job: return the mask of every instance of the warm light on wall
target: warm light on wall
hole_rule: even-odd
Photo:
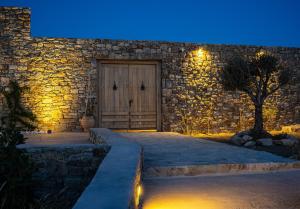
[[[44,80],[42,85],[37,82],[31,82],[30,85],[32,93],[32,97],[29,99],[32,103],[32,108],[33,112],[37,115],[38,122],[39,124],[39,128],[43,130],[58,130],[61,121],[64,116],[64,110],[60,107],[66,106],[64,99],[64,95],[68,95],[69,89],[63,87],[57,90],[54,90],[55,83],[60,81],[56,79],[50,79],[48,80]]]
[[[198,49],[191,51],[193,57],[197,59],[197,61],[201,62],[205,60],[209,60],[210,58],[210,53],[206,50],[203,48],[198,48]]]
[[[202,58],[204,54],[204,52],[202,48],[201,48],[197,50],[197,54],[198,58]]]
[[[205,78],[210,78],[206,76],[211,73],[211,68],[213,65],[210,52],[209,51],[202,48],[200,48],[190,52],[187,60],[191,68],[188,68],[185,72],[187,76],[186,77],[186,81],[188,86],[192,86],[194,87],[207,83],[209,83],[209,81],[205,81]],[[188,71],[191,70],[192,72]],[[193,77],[190,76],[193,75]]]
[[[198,129],[208,130],[208,125],[205,126],[204,124],[209,124],[208,118],[213,110],[213,106],[211,100],[211,94],[208,93],[208,88],[210,92],[214,88],[212,80],[215,75],[216,67],[214,62],[217,56],[214,56],[214,60],[212,59],[212,55],[211,51],[207,48],[200,47],[195,49],[188,52],[182,67],[184,81],[185,85],[184,89],[179,89],[177,95],[176,95],[180,105],[176,105],[175,110],[177,116],[180,120],[178,127],[182,130],[179,130],[187,134],[191,134],[194,130]]]
[[[261,57],[261,56],[266,54],[267,52],[265,50],[261,50],[256,53],[256,57]]]
[[[37,56],[34,56],[28,60],[28,64],[26,76],[27,76],[27,81],[26,85],[30,88],[30,94],[25,95],[26,102],[35,114],[36,114],[38,123],[38,129],[48,131],[46,130],[62,131],[68,129],[70,123],[76,123],[78,116],[78,105],[79,83],[75,80],[78,78],[82,79],[85,74],[85,69],[81,70],[77,69],[82,63],[80,51],[75,51],[71,48],[66,51],[64,44],[60,44],[56,42],[46,41],[45,42],[41,41],[40,43],[35,43],[33,46],[36,51],[41,53]],[[85,87],[81,87],[81,91],[83,91]]]
[[[224,205],[216,202],[212,199],[214,198],[204,197],[199,196],[196,194],[181,194],[175,193],[169,192],[171,193],[166,193],[160,194],[149,199],[144,203],[143,209],[224,209]]]
[[[139,198],[142,194],[142,186],[140,184],[137,189],[137,195]]]

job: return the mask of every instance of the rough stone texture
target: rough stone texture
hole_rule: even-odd
[[[260,138],[262,139],[258,139],[257,142],[263,146],[272,146],[273,144],[272,138]]]
[[[296,132],[300,132],[300,124],[294,124],[296,125],[284,126],[282,127],[282,131],[286,133]]]
[[[97,76],[96,59],[145,60],[157,60],[161,62],[162,74],[162,130],[167,131],[184,131],[187,125],[182,122],[184,117],[194,122],[188,125],[190,129],[194,129],[204,132],[218,132],[242,130],[250,127],[253,122],[253,107],[246,95],[235,92],[224,92],[217,82],[217,71],[225,65],[227,59],[236,53],[251,56],[262,50],[272,53],[286,62],[286,66],[293,69],[292,81],[290,85],[279,91],[272,97],[267,100],[265,105],[266,127],[270,129],[279,129],[281,125],[289,125],[299,121],[300,86],[299,82],[300,76],[300,48],[215,45],[184,43],[176,43],[152,41],[132,41],[97,39],[44,38],[30,37],[30,9],[1,7],[0,12],[0,49],[0,73],[1,81],[5,83],[9,77],[17,78],[22,84],[28,85],[32,91],[24,96],[24,102],[37,114],[39,122],[39,128],[43,130],[70,130],[79,129],[79,119],[82,115],[84,110],[84,100],[87,90],[87,79],[91,74],[93,91],[96,99],[96,86],[98,82]],[[3,107],[0,97],[0,111]],[[199,49],[203,50],[199,54]]]
[[[255,147],[256,143],[255,141],[249,141],[247,142],[242,146],[247,147]]]
[[[20,146],[31,158],[37,168],[33,174],[33,180],[35,184],[33,189],[36,197],[39,199],[43,198],[47,195],[52,194],[56,194],[63,189],[67,189],[68,194],[64,194],[72,200],[74,200],[74,194],[78,197],[95,173],[100,163],[104,158],[109,149],[109,146],[91,145],[67,145],[45,146],[29,146],[26,145]]]

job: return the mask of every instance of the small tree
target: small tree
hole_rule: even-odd
[[[267,97],[275,92],[280,88],[288,83],[290,76],[289,70],[283,68],[279,61],[275,56],[263,53],[261,53],[256,56],[252,58],[246,58],[239,56],[237,56],[229,60],[226,66],[220,72],[220,82],[223,86],[226,91],[238,90],[244,92],[249,96],[255,107],[255,122],[254,126],[252,130],[252,134],[257,137],[261,136],[265,134],[263,123],[263,105]]]

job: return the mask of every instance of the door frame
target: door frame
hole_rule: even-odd
[[[162,128],[161,115],[161,104],[162,100],[161,85],[161,62],[157,60],[129,60],[107,59],[96,59],[97,71],[97,84],[96,88],[97,90],[96,95],[97,93],[96,104],[97,105],[96,112],[96,116],[97,114],[96,121],[97,127],[100,127],[101,125],[100,123],[102,115],[101,113],[102,111],[102,91],[103,85],[102,81],[103,77],[103,69],[102,64],[138,64],[151,65],[155,65],[156,71],[156,95],[157,99],[156,104],[156,124],[156,130],[161,132]]]

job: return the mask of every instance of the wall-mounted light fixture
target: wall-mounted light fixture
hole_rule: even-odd
[[[264,50],[261,50],[256,53],[256,57],[260,57],[268,53]]]
[[[197,50],[197,54],[198,58],[202,58],[204,55],[204,50],[201,48]]]

